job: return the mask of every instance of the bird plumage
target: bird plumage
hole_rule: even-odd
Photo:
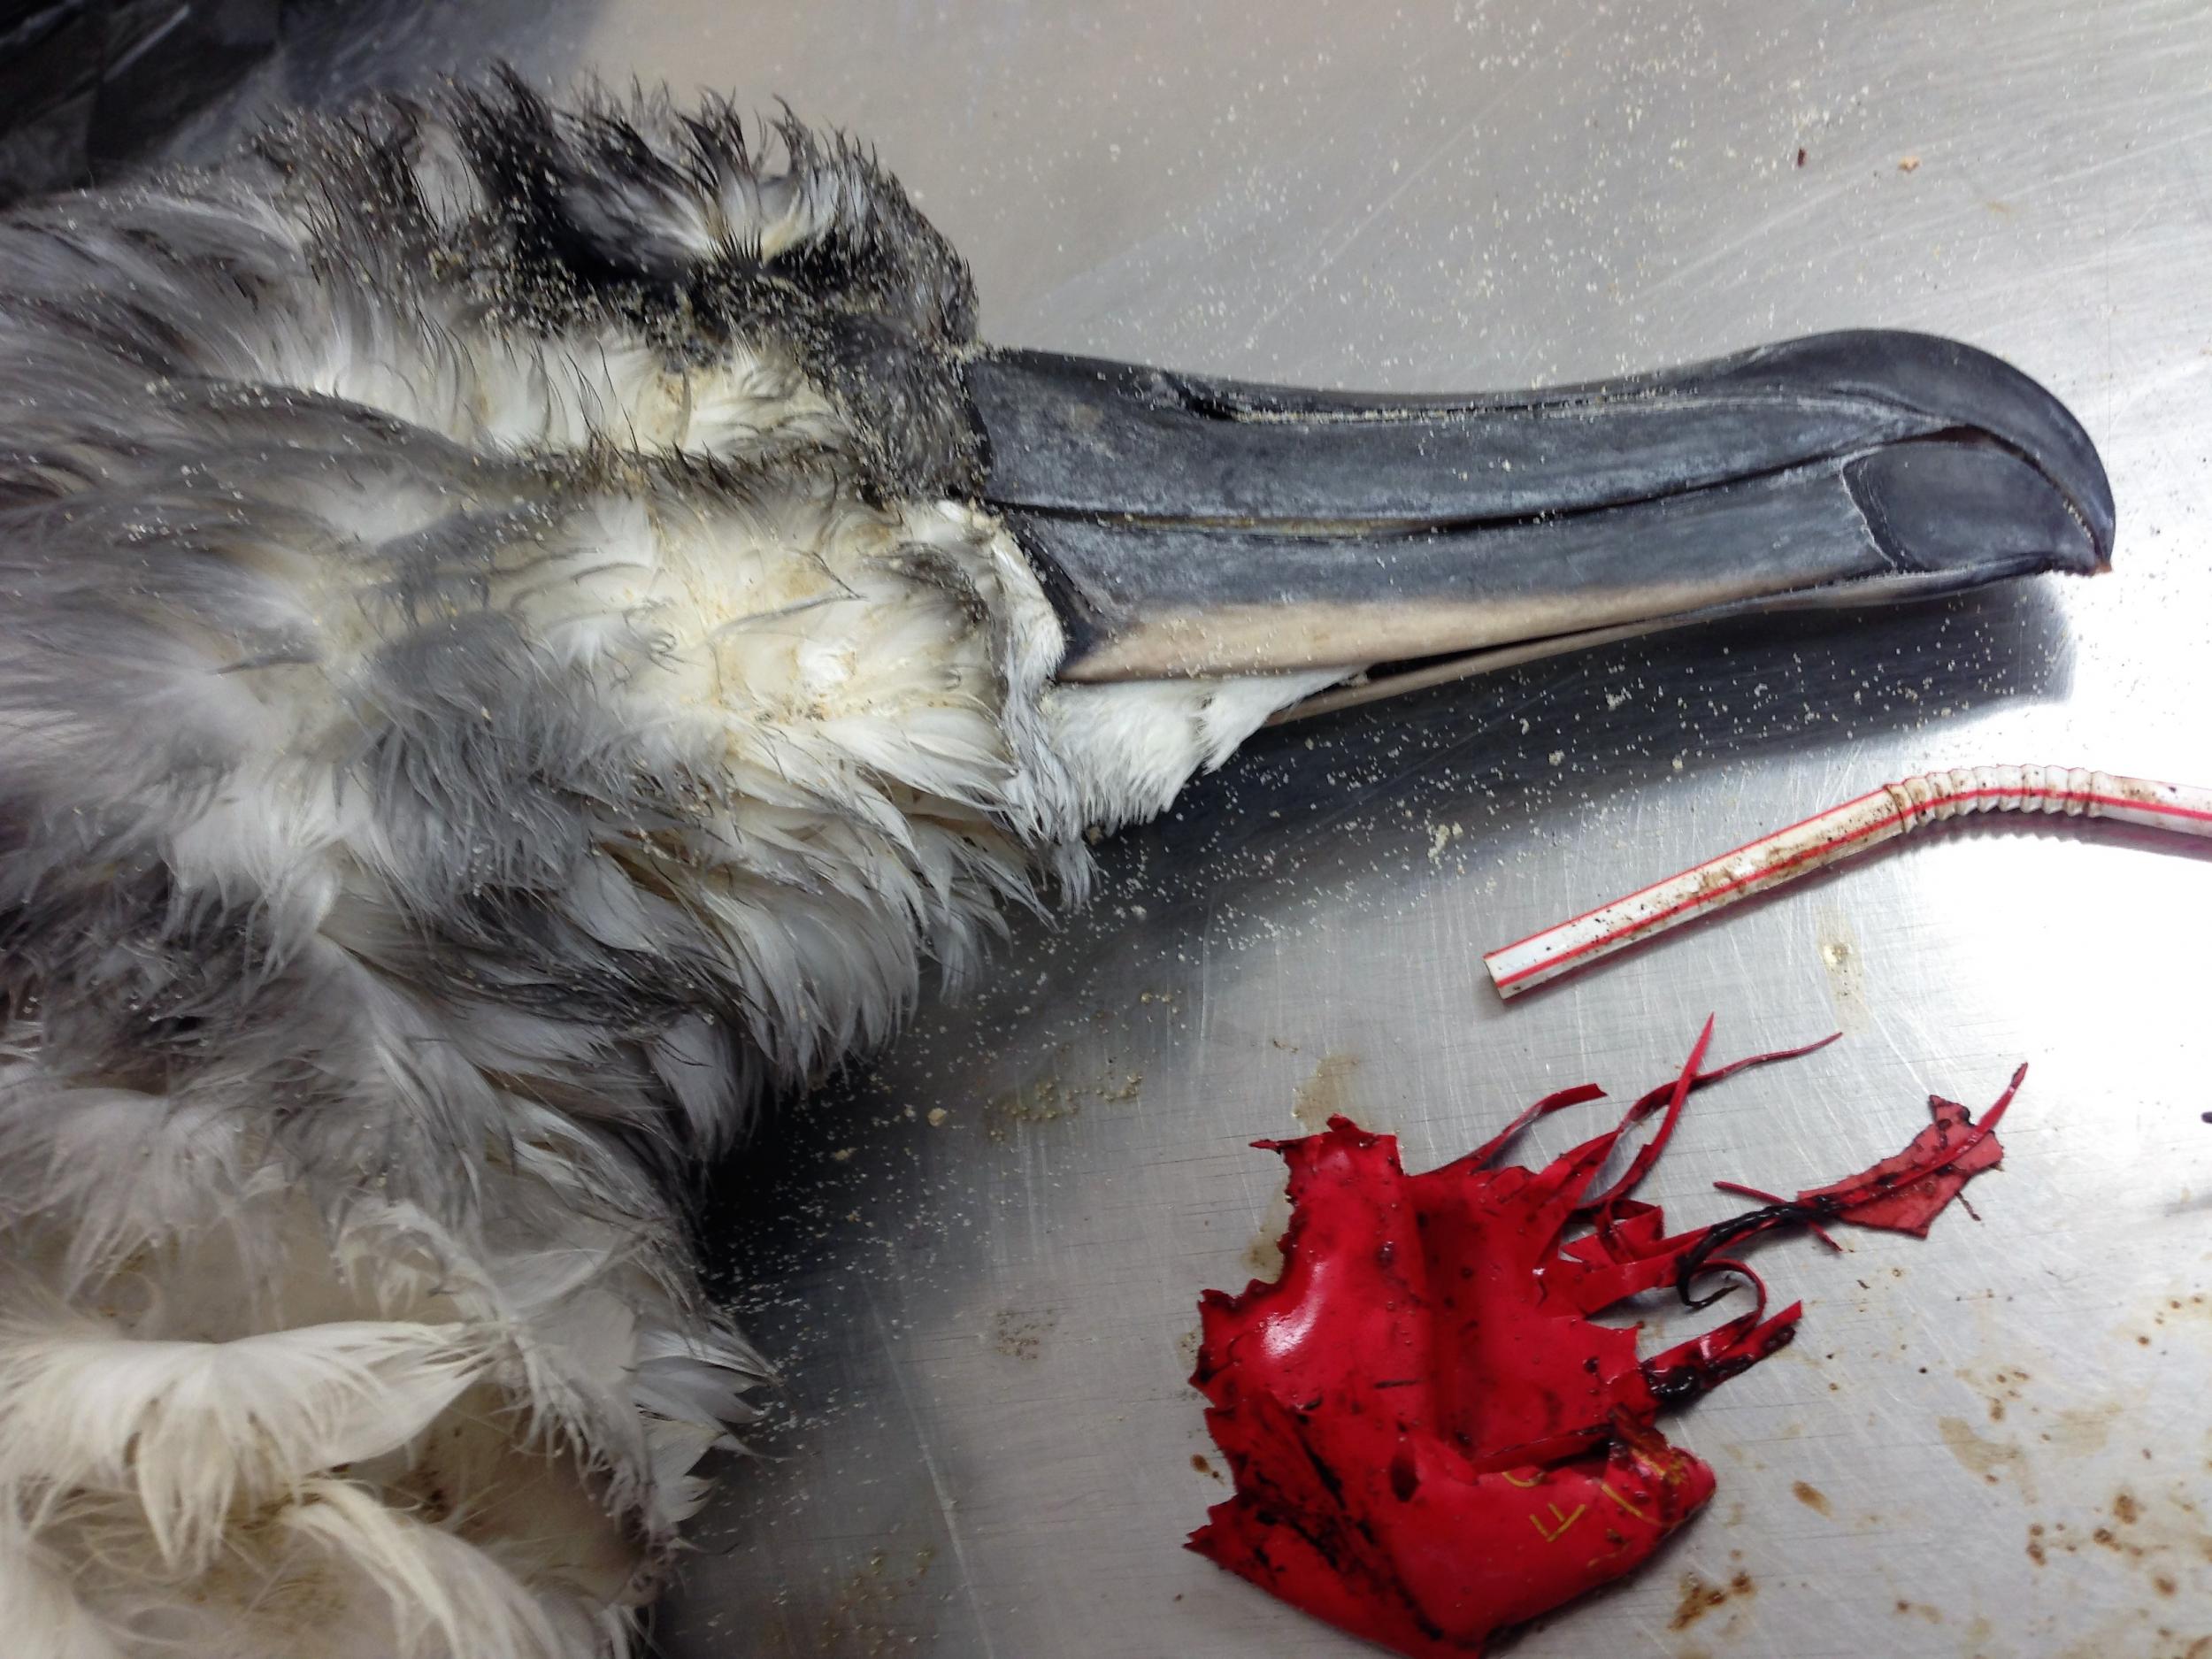
[[[1341,672],[1119,686],[1055,685],[1062,632],[1021,550],[972,500],[979,458],[956,376],[974,329],[965,268],[866,154],[787,121],[750,130],[725,105],[686,114],[648,95],[557,109],[506,83],[288,124],[226,169],[36,205],[0,222],[0,1619],[55,1655],[580,1655],[620,1651],[701,1496],[698,1460],[741,1424],[764,1366],[703,1296],[691,1263],[687,1182],[739,1133],[750,1102],[888,1034],[932,968],[955,985],[973,972],[1004,908],[1082,891],[1085,828],[1153,812],[1276,709]]]

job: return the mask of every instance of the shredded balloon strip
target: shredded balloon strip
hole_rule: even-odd
[[[1486,955],[1484,961],[1500,996],[1509,999],[1646,940],[1901,837],[1930,823],[1991,812],[2035,813],[2114,821],[2198,837],[2212,837],[2212,789],[2077,769],[2032,765],[1976,766],[1922,775],[1888,784],[1758,841]]]
[[[2024,1066],[1978,1124],[1963,1105],[1932,1099],[1932,1121],[1900,1152],[1859,1174],[1786,1197],[1745,1188],[1763,1207],[1721,1224],[1670,1235],[1661,1210],[1632,1194],[1663,1153],[1690,1094],[1749,1066],[1796,1056],[1824,1043],[1705,1069],[1710,1020],[1678,1076],[1634,1102],[1612,1128],[1535,1170],[1494,1163],[1518,1133],[1539,1118],[1603,1097],[1587,1085],[1545,1097],[1466,1157],[1421,1175],[1404,1172],[1395,1141],[1335,1116],[1321,1134],[1255,1143],[1285,1158],[1292,1210],[1279,1279],[1202,1295],[1202,1350],[1192,1382],[1208,1399],[1207,1425],[1234,1476],[1234,1495],[1213,1508],[1188,1547],[1317,1618],[1415,1659],[1482,1654],[1487,1640],[1632,1571],[1712,1497],[1714,1471],[1659,1432],[1657,1414],[1715,1387],[1788,1343],[1802,1313],[1797,1302],[1770,1314],[1763,1285],[1733,1252],[1776,1227],[1850,1225],[1921,1234],[1971,1179],[2003,1157],[1994,1130],[2022,1082]],[[1637,1328],[1601,1325],[1595,1317],[1638,1293],[1672,1287],[1686,1302],[1707,1274],[1750,1286],[1755,1305],[1701,1335],[1640,1359]],[[1659,1124],[1616,1180],[1600,1183],[1625,1133],[1655,1115]]]

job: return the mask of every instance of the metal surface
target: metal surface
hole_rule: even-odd
[[[1348,1655],[1361,1650],[1178,1548],[1220,1486],[1187,1373],[1202,1287],[1242,1286],[1283,1219],[1277,1160],[1245,1147],[1346,1109],[1426,1165],[1460,1154],[1537,1094],[1586,1078],[1630,1093],[1670,1071],[1711,1009],[1727,1055],[1845,1028],[1838,1047],[1698,1099],[1649,1190],[1685,1222],[1728,1214],[1716,1176],[1792,1190],[1901,1146],[1932,1088],[1982,1104],[2021,1057],[2034,1068],[2006,1127],[2007,1163],[1925,1241],[1859,1235],[1843,1258],[1788,1244],[1763,1258],[1777,1289],[1809,1301],[1800,1344],[1674,1422],[1721,1475],[1719,1498],[1646,1573],[1526,1635],[1515,1655],[2195,1655],[2212,1654],[2212,1136],[2203,959],[2212,861],[2127,832],[1994,825],[1939,834],[1504,1008],[1483,982],[1480,952],[1896,775],[2011,757],[2212,782],[2212,36],[2200,0],[2052,4],[1692,3],[1098,5],[626,3],[481,12],[479,44],[529,64],[713,87],[865,132],[975,265],[987,338],[1251,378],[1445,391],[1602,376],[1824,328],[1881,324],[1956,334],[2012,359],[2066,398],[2103,448],[2120,508],[2116,571],[1849,625],[1810,619],[1636,644],[1264,734],[1156,826],[1102,846],[1098,895],[1071,922],[1018,929],[989,983],[931,1007],[896,1048],[770,1125],[724,1185],[714,1212],[729,1285],[787,1379],[773,1424],[710,1513],[658,1637],[670,1655]],[[396,28],[373,73],[404,81],[433,46]],[[449,6],[430,67],[468,68]],[[1591,1114],[1531,1136],[1540,1153],[1591,1128]]]

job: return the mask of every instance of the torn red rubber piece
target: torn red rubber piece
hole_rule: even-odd
[[[1691,1092],[1770,1055],[1701,1072],[1710,1024],[1678,1078],[1633,1102],[1616,1126],[1536,1170],[1489,1164],[1514,1134],[1539,1118],[1600,1097],[1594,1087],[1565,1090],[1540,1101],[1475,1154],[1422,1175],[1403,1171],[1394,1140],[1334,1117],[1323,1134],[1258,1144],[1285,1157],[1292,1210],[1279,1279],[1202,1297],[1202,1343],[1193,1382],[1209,1399],[1208,1425],[1235,1479],[1235,1495],[1214,1508],[1189,1547],[1315,1617],[1409,1656],[1479,1655],[1493,1632],[1534,1617],[1635,1568],[1712,1495],[1712,1470],[1659,1434],[1657,1412],[1719,1385],[1786,1344],[1802,1313],[1797,1303],[1770,1316],[1757,1276],[1714,1250],[1789,1222],[1844,1221],[1920,1232],[1970,1178],[2002,1156],[1992,1131],[2012,1091],[1976,1126],[1963,1108],[1936,1102],[1933,1121],[1903,1152],[1862,1174],[1717,1226],[1668,1235],[1660,1210],[1629,1195],[1662,1155]],[[1743,1276],[1757,1294],[1751,1311],[1640,1361],[1636,1328],[1600,1325],[1592,1317],[1631,1296],[1722,1267]],[[1590,1189],[1625,1132],[1663,1106],[1665,1118],[1623,1176],[1594,1195]]]
[[[1964,1105],[1932,1095],[1929,1103],[1932,1121],[1899,1155],[1883,1160],[1857,1176],[1798,1194],[1799,1204],[1828,1211],[1833,1218],[1865,1227],[1901,1232],[1924,1238],[1933,1219],[1959,1194],[1972,1176],[1999,1164],[2003,1152],[1993,1133],[2024,1082],[2027,1067],[2017,1067],[2006,1089],[1978,1125]]]
[[[1765,1207],[1713,1226],[1682,1258],[1677,1286],[1692,1306],[1703,1306],[1715,1297],[1690,1300],[1690,1282],[1709,1271],[1726,1271],[1748,1277],[1741,1263],[1718,1259],[1716,1253],[1779,1226],[1804,1226],[1832,1248],[1840,1248],[1821,1224],[1839,1222],[1925,1237],[1935,1217],[1960,1194],[1971,1177],[2000,1164],[2003,1151],[1993,1133],[2025,1079],[2027,1066],[2022,1064],[1978,1125],[1964,1105],[1932,1095],[1928,1102],[1932,1121],[1901,1151],[1853,1177],[1785,1199],[1736,1182],[1716,1182],[1720,1190],[1765,1200]]]

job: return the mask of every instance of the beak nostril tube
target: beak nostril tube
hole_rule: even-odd
[[[1594,385],[1459,397],[1327,394],[1194,380],[1141,367],[1028,352],[982,351],[965,374],[987,449],[983,493],[1036,565],[1070,637],[1062,679],[1096,681],[1264,673],[1452,657],[1469,672],[1604,640],[1772,606],[1865,605],[1931,596],[2039,571],[2094,572],[2109,557],[2113,504],[2093,449],[2062,405],[2004,363],[1960,343],[1916,334],[1864,331],[1807,338],[1701,365]]]

